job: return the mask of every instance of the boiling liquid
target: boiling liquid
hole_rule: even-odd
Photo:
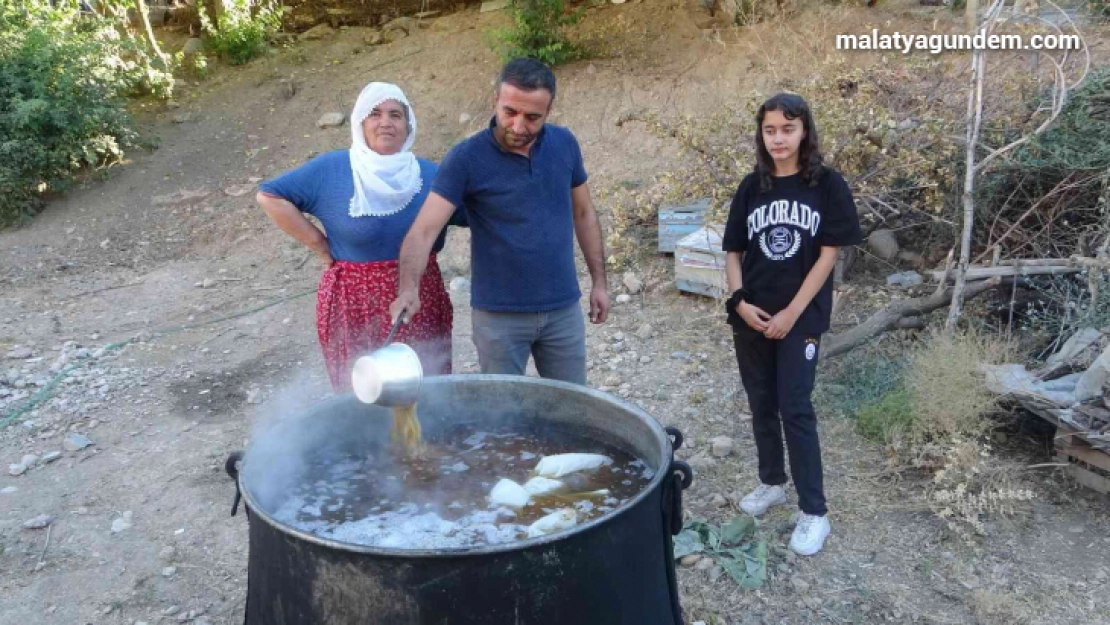
[[[542,435],[521,426],[510,430],[481,430],[461,425],[427,442],[421,455],[394,454],[384,448],[375,456],[345,456],[313,459],[298,486],[274,515],[278,520],[328,538],[356,544],[406,549],[450,549],[509,542],[525,538],[527,525],[558,509],[575,508],[579,525],[613,510],[640,492],[652,480],[653,472],[642,462],[617,448],[583,437],[547,430]],[[562,477],[570,492],[534,499],[522,509],[491,506],[486,496],[502,477],[523,484],[534,475],[533,470],[543,456],[571,452],[601,453],[614,460],[610,466]],[[608,489],[608,495],[586,497],[580,493]]]

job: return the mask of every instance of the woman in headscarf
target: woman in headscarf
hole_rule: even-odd
[[[402,242],[429,192],[438,166],[411,153],[418,125],[413,110],[402,90],[393,84],[374,82],[366,86],[358,98],[350,119],[352,148],[329,152],[262,184],[256,200],[277,226],[317,254],[325,269],[317,296],[317,330],[332,385],[337,392],[350,391],[350,368],[356,358],[382,345],[392,325],[388,306],[396,298],[397,260]],[[446,228],[436,242],[420,287],[422,310],[400,327],[394,340],[409,344],[418,352],[426,375],[451,373],[451,339],[453,312],[435,256],[443,247]],[[460,208],[449,224],[466,226],[465,213]],[[303,215],[310,214],[323,225],[324,233]]]

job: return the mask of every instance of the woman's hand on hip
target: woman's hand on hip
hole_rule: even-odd
[[[325,271],[330,269],[334,265],[335,261],[328,250],[324,250],[322,251],[317,251],[315,252],[321,263]]]

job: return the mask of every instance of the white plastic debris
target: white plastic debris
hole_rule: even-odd
[[[536,497],[553,494],[567,489],[567,485],[561,481],[538,476],[531,479],[522,486],[531,496]]]
[[[575,453],[546,456],[538,464],[535,470],[536,474],[542,477],[553,478],[559,478],[572,473],[597,469],[602,466],[612,464],[613,460],[601,454]]]
[[[568,508],[559,510],[536,521],[528,527],[528,537],[532,538],[549,534],[573,527],[577,524],[577,512],[573,509]]]
[[[489,496],[490,503],[494,505],[501,505],[519,509],[523,507],[529,502],[530,496],[527,490],[512,480],[502,478],[492,490]]]

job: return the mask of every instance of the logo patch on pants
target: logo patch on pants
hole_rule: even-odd
[[[817,345],[817,340],[810,338],[806,340],[805,353],[805,357],[807,361],[813,360],[816,355]]]

